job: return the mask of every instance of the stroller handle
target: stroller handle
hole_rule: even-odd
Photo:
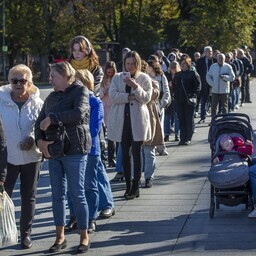
[[[251,119],[250,118],[247,114],[241,113],[226,113],[224,114],[218,114],[213,117],[212,122],[213,122],[219,119],[226,118],[232,118],[236,117],[239,118],[243,118],[249,123],[251,123]]]

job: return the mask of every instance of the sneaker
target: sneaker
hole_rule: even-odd
[[[237,103],[235,106],[235,109],[239,109],[239,105]]]
[[[161,152],[160,151],[159,155],[164,156],[168,155],[168,152],[165,150]]]
[[[194,118],[196,118],[200,115],[198,114],[200,113],[196,112],[195,111]]]
[[[256,218],[256,209],[254,209],[248,216],[248,218]]]

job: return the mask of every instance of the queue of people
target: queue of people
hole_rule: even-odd
[[[202,55],[199,51],[194,54],[195,62],[186,54],[182,53],[176,48],[171,50],[167,57],[159,50],[152,54],[147,61],[142,60],[138,52],[125,48],[122,52],[122,61],[118,63],[111,61],[107,62],[103,70],[99,63],[99,59],[93,46],[86,37],[79,35],[71,39],[69,60],[50,65],[50,82],[54,89],[44,102],[39,98],[39,90],[33,83],[31,69],[23,64],[15,66],[10,70],[8,78],[9,84],[0,88],[0,146],[3,146],[0,173],[0,183],[11,197],[18,176],[22,182],[20,188],[22,204],[20,222],[20,244],[23,249],[29,249],[33,244],[31,239],[32,225],[35,213],[36,190],[42,161],[48,158],[52,198],[52,208],[56,234],[55,241],[48,251],[55,254],[68,246],[65,233],[76,229],[80,229],[80,238],[76,249],[76,253],[86,253],[90,247],[89,233],[97,231],[96,221],[99,216],[109,218],[115,214],[113,195],[106,170],[107,162],[109,167],[119,168],[115,181],[125,180],[124,199],[131,200],[140,197],[141,178],[144,171],[145,188],[152,188],[156,167],[156,153],[168,155],[166,144],[170,139],[172,129],[178,146],[190,146],[195,128],[195,117],[200,105],[201,110],[199,123],[204,123],[210,107],[214,117],[218,112],[226,113],[236,107],[240,98],[240,87],[242,91],[241,105],[251,102],[248,85],[249,75],[252,69],[242,49],[234,50],[232,54],[217,52],[214,59],[211,46],[206,46]],[[235,88],[235,82],[240,83]]]

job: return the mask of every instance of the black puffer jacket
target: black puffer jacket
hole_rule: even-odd
[[[185,71],[181,71],[176,74],[173,80],[173,90],[174,100],[178,102],[179,103],[185,103],[187,102],[187,96],[189,98],[198,95],[201,89],[201,82],[200,77],[196,71],[192,70],[189,70]],[[185,92],[185,90],[187,94],[188,95],[186,96]],[[182,80],[183,82],[183,87],[182,84]],[[184,90],[183,88],[184,85]]]
[[[43,107],[37,120],[35,126],[35,138],[37,142],[40,138],[41,139],[45,140],[45,132],[40,129],[40,122],[48,116],[51,118],[51,125],[49,128],[58,127],[58,122],[61,121],[65,125],[67,134],[70,142],[71,142],[65,154],[67,155],[82,154],[80,153],[87,154],[91,146],[91,140],[89,128],[90,109],[89,104],[89,92],[87,88],[83,86],[80,82],[76,81],[63,92],[53,92],[49,94],[44,103]]]
[[[0,181],[4,182],[6,178],[7,171],[6,166],[7,168],[7,149],[5,137],[2,124],[2,120],[0,117]]]

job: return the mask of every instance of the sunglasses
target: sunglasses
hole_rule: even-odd
[[[17,85],[19,83],[21,85],[22,85],[26,84],[27,80],[25,79],[20,79],[15,78],[11,79],[11,80],[14,85]]]

